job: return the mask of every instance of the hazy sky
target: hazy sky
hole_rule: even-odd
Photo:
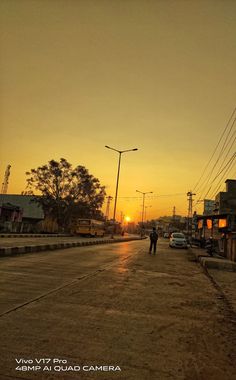
[[[236,65],[236,0],[185,0],[149,0],[93,0],[0,0],[1,50],[0,74],[1,78],[0,161],[0,178],[2,182],[6,165],[12,164],[8,193],[19,193],[25,189],[25,171],[46,163],[51,159],[65,158],[74,165],[82,164],[107,187],[107,194],[114,196],[118,154],[104,148],[105,144],[120,149],[139,148],[137,152],[128,153],[122,157],[118,209],[134,218],[140,216],[141,202],[134,190],[153,191],[154,199],[146,199],[148,218],[171,213],[175,204],[177,214],[187,214],[187,192],[193,187],[219,138],[236,103],[235,69]],[[179,196],[155,197],[166,194],[184,194]]]

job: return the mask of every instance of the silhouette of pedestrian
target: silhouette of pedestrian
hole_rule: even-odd
[[[158,237],[158,233],[157,235],[156,229],[157,228],[153,227],[153,230],[150,234],[150,245],[149,254],[153,253],[152,252],[152,248],[153,248],[154,256],[156,253],[156,248]]]

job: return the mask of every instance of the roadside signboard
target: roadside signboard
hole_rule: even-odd
[[[215,201],[213,200],[204,199],[204,209],[203,213],[204,215],[208,215],[213,214],[215,206]]]

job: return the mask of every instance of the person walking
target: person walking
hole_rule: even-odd
[[[150,234],[150,245],[149,254],[153,253],[152,252],[152,247],[153,249],[154,256],[156,253],[156,248],[158,237],[158,235],[155,227],[153,227],[153,229],[151,233]]]

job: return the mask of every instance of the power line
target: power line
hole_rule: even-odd
[[[212,192],[212,197],[213,197],[217,194],[217,190],[215,190],[219,188],[217,187],[221,187],[222,183],[222,181],[225,181],[226,177],[227,175],[228,177],[228,172],[229,174],[233,164],[233,161],[232,161],[229,166],[230,167],[226,168],[226,170],[217,184]]]
[[[225,168],[226,170],[226,168],[230,162],[231,162],[232,165],[232,162],[230,161],[234,160],[236,155],[236,151],[231,158],[227,163],[224,168],[219,172],[218,173],[215,177],[212,182],[216,181],[214,180],[217,179],[220,174],[224,171]]]
[[[236,119],[235,117],[232,123],[231,127],[228,133],[224,143],[222,147],[219,155],[221,155],[225,147],[228,146],[228,145],[230,141],[229,139],[229,141],[226,145],[226,143],[229,138],[231,132],[236,120]],[[231,137],[231,138],[235,135],[236,131],[234,131],[234,132]]]
[[[212,187],[212,185],[222,172],[224,172],[225,168],[227,171],[228,164],[229,166],[228,170],[229,168],[230,170],[230,166],[231,167],[236,156],[236,153],[234,153],[234,154],[221,171],[221,172],[218,173],[212,181],[210,187],[204,197],[205,198],[206,198],[210,191]],[[225,177],[225,173],[222,174],[224,175],[220,178]],[[221,179],[220,181],[222,181]]]
[[[182,196],[187,194],[185,193],[177,193],[173,194],[164,194],[152,196],[148,196],[147,194],[146,199],[148,198],[149,199],[154,199],[162,197],[167,197]],[[121,196],[123,197],[119,197],[119,199],[142,199],[142,197],[136,196],[137,197],[133,196]]]
[[[211,178],[217,165],[219,161],[222,156],[221,155],[223,151],[223,149],[221,149],[221,150],[216,161],[215,160],[215,165],[214,163],[212,170],[211,168],[211,173],[207,180],[205,185],[203,189],[204,189],[205,189]],[[221,164],[224,164],[225,159],[227,155],[226,155],[224,159],[223,158],[223,163]],[[224,144],[224,147],[227,147],[229,143],[229,141],[227,145]],[[233,144],[232,143],[230,148],[231,149]],[[228,138],[228,134],[226,138],[227,140]],[[234,138],[233,142],[234,144],[235,140]],[[233,127],[234,122],[232,125]],[[202,191],[203,192],[205,190],[202,190]],[[235,123],[235,120],[234,121]]]
[[[226,159],[229,155],[232,148],[236,140],[236,136],[235,136],[231,143],[231,144],[225,156],[224,157],[224,158],[218,170],[220,170],[224,164],[226,160]],[[234,137],[232,136],[236,135],[236,131],[234,131],[233,135],[230,137]],[[236,120],[236,119],[234,120],[235,122]]]
[[[225,127],[217,144],[206,166],[205,166],[201,175],[197,182],[193,188],[193,190],[197,191],[200,189],[197,189],[198,186],[201,181],[215,154],[225,134],[232,119],[236,111],[236,107],[235,107]],[[227,140],[228,135],[229,137],[229,132],[228,134],[223,145],[223,147],[225,143]],[[231,132],[232,127],[232,125],[230,130]]]
[[[219,188],[221,187],[222,183],[226,176],[230,171],[234,161],[236,157],[236,151],[230,159],[229,159],[227,163],[221,171],[219,171],[211,182],[210,186],[203,198],[206,198],[212,188],[212,186],[216,179],[222,174],[221,178],[220,179],[209,197],[211,199],[216,195]],[[198,200],[195,202],[193,206],[195,207],[202,201],[201,196],[200,196]],[[203,191],[202,193],[201,195],[203,194]]]
[[[222,176],[218,182],[212,193],[212,198],[216,196],[219,191],[219,190],[223,185],[222,181],[225,180],[225,179],[227,175],[230,171],[232,167],[235,157],[234,158],[231,162],[227,170],[226,169],[226,173],[225,171]]]
[[[208,184],[213,174],[216,167],[222,156],[223,149],[225,149],[229,145],[231,140],[229,139],[230,135],[231,132],[236,120],[236,118],[235,118],[229,130],[222,147],[214,164],[211,170],[210,174],[207,179],[205,183],[205,185],[203,185],[199,199],[201,199],[203,194],[203,193],[207,187]],[[231,143],[230,147],[228,150],[228,151],[224,157],[219,169],[218,170],[218,174],[219,172],[219,171],[222,167],[232,148],[234,143],[235,143],[236,137],[235,137]],[[234,131],[231,137],[231,138],[235,135],[236,131]]]
[[[212,181],[211,182],[209,186],[208,190],[204,197],[205,198],[208,194],[210,191],[212,187],[212,185],[222,172],[224,172],[225,169],[226,171],[223,175],[222,178],[224,178],[228,172],[227,169],[230,164],[229,171],[231,167],[233,162],[230,161],[235,159],[235,152],[233,155],[223,168],[223,170],[222,167],[223,163],[224,165],[225,159],[222,163],[219,169],[219,170]],[[204,187],[198,199],[198,200],[202,198],[203,196],[203,194],[207,186],[205,186],[209,183],[209,179]],[[220,170],[221,168],[222,170]],[[228,157],[228,154],[227,155]],[[226,156],[225,157],[226,159]],[[210,180],[210,177],[209,178]]]

